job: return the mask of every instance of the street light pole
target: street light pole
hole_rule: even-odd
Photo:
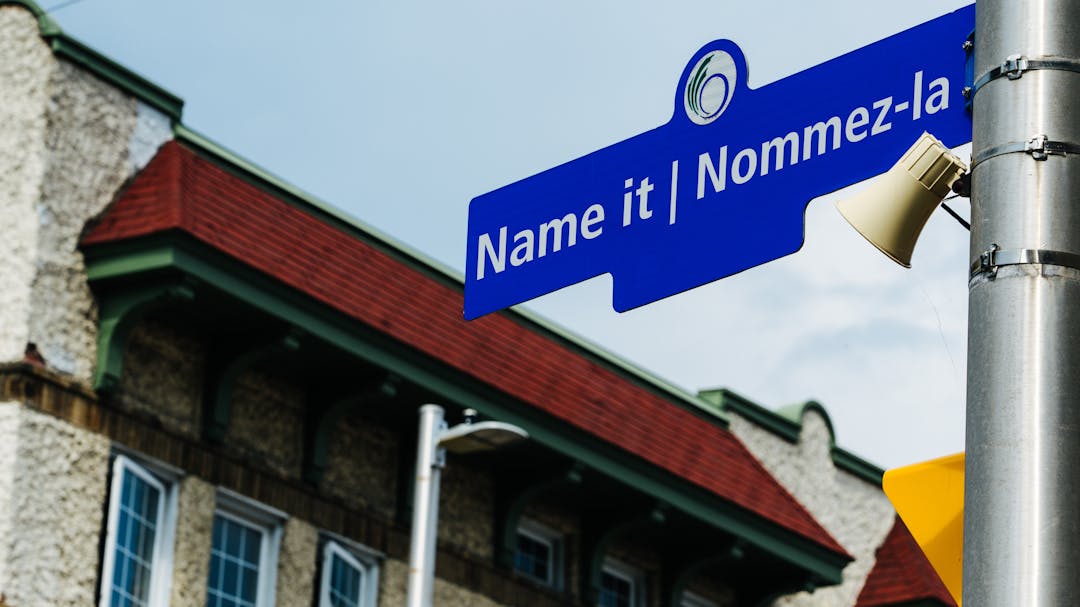
[[[498,421],[472,422],[475,411],[466,409],[466,421],[448,429],[444,419],[444,409],[439,405],[427,404],[420,407],[420,414],[412,520],[412,529],[407,586],[407,607],[432,607],[441,469],[445,466],[445,455],[448,450],[457,453],[473,453],[497,449],[529,437],[527,432],[519,427]]]
[[[412,521],[412,531],[408,577],[407,607],[426,607],[432,605],[434,569],[441,469],[444,464],[444,450],[438,447],[438,436],[446,427],[443,407],[427,403],[420,408],[420,416]]]
[[[963,601],[971,607],[1055,607],[1080,604],[1080,491],[1075,486],[1080,474],[1080,126],[1080,79],[1080,0],[980,0],[976,11],[971,257],[974,271],[969,284],[969,328],[963,572]]]

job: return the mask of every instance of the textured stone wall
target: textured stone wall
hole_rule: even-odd
[[[786,607],[842,607],[854,605],[868,575],[875,563],[875,552],[891,528],[895,514],[891,505],[878,487],[836,468],[832,460],[830,446],[832,439],[826,420],[815,410],[809,409],[803,417],[802,433],[798,444],[792,444],[744,419],[735,412],[731,412],[731,428],[765,466],[808,510],[856,560],[844,568],[842,585],[817,589],[814,593],[801,593],[780,599],[775,604]]]
[[[0,405],[0,505],[0,591],[6,595],[9,604],[20,607],[85,607],[93,604],[99,567],[98,547],[104,521],[110,446],[106,438],[76,428],[64,422],[13,403]]]
[[[492,475],[482,470],[468,466],[464,462],[450,454],[441,478],[440,512],[438,533],[439,541],[448,543],[476,558],[485,559],[494,559],[494,484]]]
[[[405,562],[394,559],[388,559],[382,564],[379,585],[379,596],[378,603],[379,607],[404,607],[406,603],[408,566]],[[486,597],[456,585],[448,583],[436,576],[433,592],[433,605],[440,607],[497,607],[499,604]]]
[[[0,7],[0,126],[0,205],[0,214],[4,219],[0,242],[0,257],[4,262],[0,269],[0,360],[13,360],[21,358],[26,342],[30,341],[31,288],[36,272],[38,225],[37,207],[41,194],[41,185],[46,169],[45,133],[47,124],[46,111],[49,93],[49,74],[57,68],[52,54],[39,37],[36,20],[26,11],[17,7]]]
[[[278,572],[276,590],[276,600],[278,605],[287,606],[300,606],[312,604],[316,584],[316,568],[318,544],[318,529],[305,522],[292,518],[285,523],[282,536],[278,564]]]
[[[346,503],[378,513],[390,520],[395,514],[397,484],[400,465],[407,465],[398,461],[399,437],[395,432],[359,415],[346,415],[331,433],[328,449],[327,466],[319,488],[327,494],[343,499]]]
[[[214,486],[198,478],[189,476],[180,481],[174,550],[174,567],[170,605],[174,607],[205,607],[206,598],[216,494]]]
[[[710,577],[706,573],[692,578],[687,585],[685,590],[714,603],[719,607],[737,607],[736,596],[734,590],[729,586],[715,579]]]
[[[198,439],[201,433],[201,410],[205,349],[199,340],[166,324],[148,319],[138,324],[133,330],[124,353],[124,369],[115,401],[121,408],[149,416],[161,423],[163,428],[189,438]]]
[[[4,217],[0,237],[0,313],[0,360],[19,360],[27,342],[34,342],[51,367],[86,380],[91,375],[96,355],[96,306],[85,280],[85,268],[76,243],[86,223],[104,210],[124,181],[149,157],[149,153],[172,135],[162,117],[84,71],[57,60],[39,36],[36,18],[19,6],[0,6],[0,125],[0,216]]]
[[[225,443],[228,448],[239,451],[246,457],[290,478],[299,478],[302,464],[303,422],[304,392],[300,387],[277,377],[257,371],[251,371],[241,375],[237,380],[233,389],[231,404],[231,421],[226,433]]]
[[[18,434],[20,404],[12,402],[0,402],[0,538],[8,538],[13,536],[14,500],[18,442],[15,438]],[[6,593],[12,584],[12,568],[10,563],[11,549],[9,542],[0,539],[0,594]]]

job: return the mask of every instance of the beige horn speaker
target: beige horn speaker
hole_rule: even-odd
[[[868,241],[899,264],[909,268],[915,243],[929,217],[950,191],[951,185],[966,172],[966,165],[931,134],[923,133],[915,143],[891,169],[873,180],[867,187],[850,198],[839,201],[836,205],[842,216]]]

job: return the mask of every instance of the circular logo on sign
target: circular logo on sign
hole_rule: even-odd
[[[709,124],[720,116],[731,101],[735,88],[737,72],[734,58],[725,51],[717,50],[707,54],[700,59],[691,72],[686,84],[684,99],[684,107],[687,115],[692,122],[701,125]]]

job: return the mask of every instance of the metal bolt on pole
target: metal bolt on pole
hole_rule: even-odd
[[[1080,120],[1080,0],[980,0],[977,7],[972,175],[971,279],[969,285],[969,339],[963,569],[963,602],[971,607],[1060,607],[1080,604],[1080,490],[1075,486],[1080,476]]]

